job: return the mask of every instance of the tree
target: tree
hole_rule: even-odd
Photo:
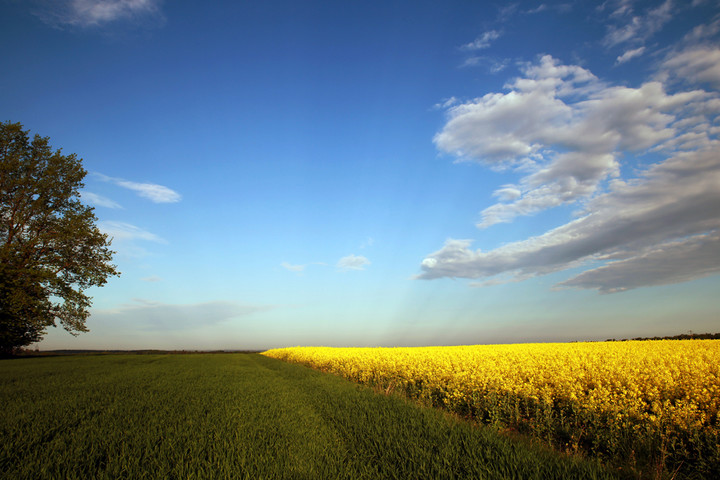
[[[81,203],[79,190],[85,185],[81,182],[87,173],[75,153],[64,157],[59,150],[53,152],[46,137],[35,135],[32,142],[20,123],[0,122],[0,352],[7,354],[18,348],[41,340],[48,326],[56,326],[57,320],[72,335],[88,331],[85,325],[92,299],[83,292],[90,287],[104,285],[110,276],[120,275],[112,261],[111,240],[97,228],[93,209]]]

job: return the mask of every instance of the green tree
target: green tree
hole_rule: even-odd
[[[0,122],[0,352],[7,353],[40,340],[49,326],[56,326],[57,320],[71,334],[88,331],[85,325],[92,299],[83,292],[90,287],[104,285],[110,276],[119,275],[112,261],[109,238],[97,228],[93,209],[81,203],[79,190],[84,186],[82,181],[87,173],[76,155],[62,155],[60,150],[53,152],[47,137],[34,136],[32,142],[20,123]]]

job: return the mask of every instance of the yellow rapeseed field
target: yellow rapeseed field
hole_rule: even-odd
[[[401,392],[408,396],[482,422],[539,436],[564,449],[588,451],[608,458],[634,462],[639,458],[668,467],[688,465],[699,472],[720,468],[720,340],[665,340],[589,343],[487,345],[469,346],[404,348],[350,348],[300,347],[270,350],[265,355],[337,374],[360,383]]]

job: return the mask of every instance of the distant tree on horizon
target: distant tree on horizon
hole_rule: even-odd
[[[700,334],[690,331],[685,334],[680,334],[672,336],[665,336],[661,337],[657,336],[651,337],[637,337],[630,339],[635,341],[648,340],[699,340],[720,339],[720,333],[704,333]],[[612,341],[628,341],[628,339],[624,339],[618,340],[612,338],[605,340],[609,342]]]
[[[7,354],[38,341],[46,334],[46,328],[59,322],[72,335],[88,331],[85,325],[91,300],[84,292],[88,287],[104,285],[109,277],[120,274],[111,262],[114,252],[109,249],[111,240],[97,228],[93,208],[80,203],[80,192],[86,172],[76,154],[62,155],[60,150],[53,152],[48,138],[35,135],[32,142],[20,123],[0,122],[0,353]]]

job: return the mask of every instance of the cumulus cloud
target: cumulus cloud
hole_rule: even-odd
[[[341,258],[337,263],[337,268],[344,271],[349,270],[364,270],[365,266],[369,265],[371,262],[367,258],[363,256],[359,256],[352,254]]]
[[[67,25],[77,27],[91,27],[100,26],[123,20],[142,21],[160,18],[160,6],[163,0],[56,0],[51,2],[40,0],[34,0],[37,7],[36,13],[42,20],[54,25]]]
[[[165,186],[151,183],[142,183],[130,181],[120,178],[111,177],[100,174],[96,175],[103,180],[124,188],[135,191],[139,196],[150,200],[155,203],[177,203],[183,198],[179,193]]]
[[[565,126],[572,117],[572,109],[559,98],[562,94],[571,94],[578,86],[594,80],[594,76],[580,67],[568,67],[560,65],[550,56],[544,56],[538,65],[528,65],[525,69],[526,76],[506,86],[511,90],[508,94],[490,93],[480,98],[448,108],[448,121],[442,131],[435,136],[434,141],[440,150],[458,156],[460,160],[472,160],[495,164],[511,163],[539,152],[538,140],[545,136],[546,129],[554,127],[556,131]]]
[[[121,205],[111,199],[108,198],[101,195],[86,191],[82,191],[81,194],[81,198],[91,205],[114,209],[122,209]]]
[[[449,278],[490,279],[478,285],[489,285],[498,281],[519,280],[581,266],[587,270],[561,283],[560,287],[593,288],[604,293],[689,280],[719,272],[718,237],[720,233],[720,150],[719,129],[714,123],[720,112],[719,95],[699,89],[669,94],[661,81],[652,81],[635,88],[611,86],[601,83],[588,71],[576,66],[565,66],[548,56],[524,69],[524,76],[508,84],[509,93],[492,93],[470,102],[449,108],[447,125],[434,138],[439,150],[456,155],[460,161],[473,161],[494,168],[514,169],[522,175],[518,182],[502,185],[493,194],[499,202],[482,210],[481,228],[559,205],[576,203],[581,207],[576,219],[543,234],[486,251],[471,248],[472,239],[449,239],[443,247],[422,260],[420,279]],[[644,168],[633,165],[634,178],[621,179],[623,161],[651,152],[660,159]]]
[[[254,313],[268,310],[273,307],[258,305],[247,305],[225,301],[216,301],[192,304],[169,304],[139,299],[135,299],[135,303],[121,306],[113,309],[97,310],[92,312],[92,318],[97,318],[112,324],[130,323],[146,330],[163,330],[170,329],[174,331],[202,327],[209,327],[248,316]]]
[[[490,93],[480,98],[447,109],[448,122],[433,139],[440,150],[458,157],[459,161],[474,161],[496,168],[522,168],[527,174],[510,190],[499,190],[495,195],[502,201],[483,210],[479,226],[483,228],[546,209],[588,198],[598,193],[602,182],[618,176],[620,171],[620,153],[625,152],[641,152],[678,137],[678,115],[691,108],[699,108],[714,97],[702,90],[667,95],[661,82],[649,82],[637,88],[606,86],[590,72],[578,66],[564,66],[550,56],[544,56],[536,64],[525,66],[524,76],[506,85],[508,93]]]

